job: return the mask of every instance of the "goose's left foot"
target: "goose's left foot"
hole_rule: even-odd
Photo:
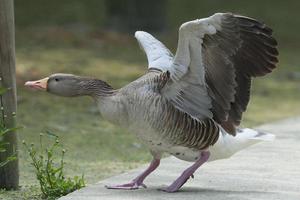
[[[132,182],[126,184],[116,185],[110,186],[106,185],[105,187],[108,189],[117,189],[130,190],[139,189],[140,187],[140,186],[144,188],[148,188],[147,187],[144,183],[140,183],[137,181],[133,180]]]
[[[143,182],[146,177],[158,167],[160,163],[160,159],[158,159],[154,158],[147,169],[138,176],[132,181],[129,183],[117,185],[111,186],[106,185],[105,187],[108,189],[117,189],[130,190],[137,189],[142,188],[140,187],[146,188],[146,186]]]
[[[193,175],[196,170],[204,163],[207,161],[210,155],[210,152],[208,151],[204,151],[200,153],[202,154],[201,155],[195,163],[184,171],[171,185],[164,189],[162,189],[163,191],[171,193],[171,192],[175,192],[179,190],[186,182],[190,177],[194,177]]]

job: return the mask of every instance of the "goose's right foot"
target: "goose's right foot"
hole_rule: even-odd
[[[193,165],[186,169],[181,175],[181,176],[176,179],[171,185],[164,189],[162,189],[162,191],[170,193],[175,192],[177,192],[186,182],[190,177],[194,178],[194,175],[193,175],[196,170],[209,159],[210,153],[209,151],[205,151],[201,152],[200,156]]]

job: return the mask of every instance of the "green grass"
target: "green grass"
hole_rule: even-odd
[[[99,33],[91,37],[74,34],[57,27],[48,27],[44,29],[39,28],[17,31],[17,46],[18,110],[18,125],[25,127],[19,131],[19,142],[24,139],[28,142],[38,143],[40,133],[49,130],[57,134],[67,150],[66,159],[66,174],[71,176],[84,174],[88,184],[94,183],[102,179],[134,168],[149,161],[151,157],[145,148],[141,146],[134,136],[126,131],[107,122],[101,118],[96,107],[91,99],[86,97],[78,98],[61,98],[45,93],[26,90],[23,86],[25,81],[44,77],[56,72],[72,73],[82,75],[95,76],[111,83],[116,89],[136,79],[146,71],[147,62],[145,57],[132,37],[110,33]],[[242,125],[252,127],[263,123],[294,116],[300,115],[299,101],[300,97],[300,77],[291,79],[291,74],[299,73],[297,47],[289,48],[284,46],[280,49],[280,64],[274,73],[262,78],[258,78],[253,81],[252,95],[248,110],[245,114]],[[20,172],[20,190],[11,192],[0,191],[0,199],[40,199],[40,192],[38,188],[33,169],[30,165],[30,159],[23,146],[19,144]],[[176,39],[172,38],[166,38],[171,47],[175,47]]]

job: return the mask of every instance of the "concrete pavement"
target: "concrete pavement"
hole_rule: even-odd
[[[211,162],[204,165],[194,174],[195,178],[190,180],[176,193],[166,193],[158,190],[158,188],[165,187],[174,181],[181,173],[186,168],[192,164],[170,157],[162,160],[159,168],[144,181],[149,188],[130,191],[120,190],[109,190],[103,187],[107,184],[124,183],[129,181],[145,168],[145,166],[120,175],[109,178],[63,197],[59,200],[165,200],[169,199],[176,200],[195,200],[199,199],[204,200],[255,200],[275,200],[279,199],[290,200],[300,200],[300,117],[259,126],[257,129],[273,133],[277,137],[274,142],[266,142],[255,145],[238,153],[229,159]]]

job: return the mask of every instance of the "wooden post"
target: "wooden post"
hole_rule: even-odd
[[[16,126],[15,116],[16,114],[16,91],[15,68],[15,49],[14,16],[14,9],[13,0],[0,0],[0,86],[8,89],[6,93],[1,97],[0,101],[1,105],[0,114],[0,118],[4,124],[6,128],[12,128]],[[9,163],[0,169],[0,188],[11,189],[18,189],[19,180],[18,159]],[[17,136],[15,132],[10,132],[3,137],[4,141],[10,143],[7,146],[7,151],[3,153],[0,153],[0,162],[6,160],[7,157],[12,155],[16,152],[17,148]]]

